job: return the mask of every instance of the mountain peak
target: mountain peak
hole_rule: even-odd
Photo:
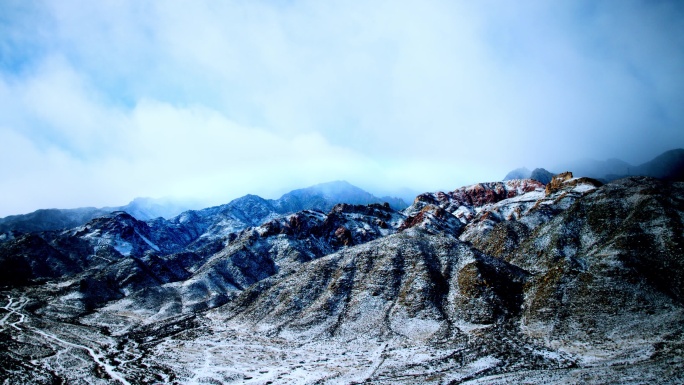
[[[531,173],[531,171],[525,167],[521,167],[511,171],[504,177],[503,181],[506,181],[516,179],[526,179],[530,177]]]
[[[291,194],[322,194],[325,196],[330,197],[339,196],[340,194],[351,193],[370,194],[365,191],[358,187],[357,187],[346,181],[340,180],[334,181],[321,183],[304,188],[293,190],[283,195],[284,196]]]
[[[678,149],[670,150],[663,153],[652,160],[639,166],[634,168],[633,173],[635,175],[642,175],[651,176],[663,179],[684,181],[684,149]]]
[[[294,212],[303,210],[314,209],[325,211],[331,210],[334,205],[341,203],[364,205],[376,203],[384,203],[385,200],[389,200],[389,204],[396,209],[402,209],[407,206],[400,198],[379,198],[368,192],[346,181],[339,180],[315,185],[305,188],[294,190],[285,194],[273,202],[274,206],[282,212]]]
[[[554,174],[543,168],[537,168],[532,171],[532,172],[529,177],[529,178],[540,182],[544,184],[548,184],[551,180],[553,178]]]

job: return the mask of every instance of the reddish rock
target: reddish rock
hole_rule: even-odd
[[[345,246],[349,246],[353,245],[353,240],[352,235],[349,229],[343,226],[340,226],[335,232],[334,234],[337,239]]]

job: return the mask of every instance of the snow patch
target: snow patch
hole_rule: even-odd
[[[160,248],[147,238],[136,230],[136,234],[142,238],[149,246],[155,250],[155,251],[160,252]]]
[[[132,253],[133,247],[131,243],[121,241],[117,241],[112,244],[112,245],[117,252],[124,256],[128,256]]]
[[[588,184],[579,184],[575,186],[571,191],[579,193],[584,193],[595,190],[596,188],[595,186]]]

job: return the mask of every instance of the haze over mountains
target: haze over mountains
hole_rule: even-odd
[[[11,230],[32,231],[57,230],[81,225],[94,218],[116,211],[125,211],[140,220],[148,220],[160,217],[169,219],[185,211],[198,208],[199,203],[185,203],[169,198],[163,199],[137,198],[125,206],[96,208],[90,207],[71,209],[42,209],[26,214],[8,216],[0,219],[0,233]],[[400,195],[405,199],[387,196],[379,198],[348,183],[339,181],[321,184],[289,192],[277,199],[267,199],[273,206],[273,210],[279,213],[295,212],[306,209],[316,209],[327,211],[336,203],[366,204],[388,202],[395,209],[402,209],[407,206],[406,201],[411,201],[413,196],[408,190],[402,190]],[[648,176],[673,180],[684,180],[684,148],[668,151],[641,165],[634,166],[617,159],[609,159],[604,161],[590,160],[580,160],[554,167],[555,171],[571,170],[575,175],[589,177],[605,182],[628,176]],[[529,169],[522,167],[508,173],[502,180],[522,179],[529,178],[545,183],[550,181],[554,173],[543,168]]]
[[[635,175],[608,183],[566,173],[554,176],[546,183],[532,179],[480,183],[445,192],[422,193],[406,208],[387,203],[347,183],[335,182],[290,192],[273,201],[250,194],[222,206],[186,211],[175,217],[143,220],[123,211],[101,215],[70,228],[35,231],[13,229],[0,234],[0,378],[11,383],[41,384],[84,381],[92,383],[352,384],[366,382],[379,384],[632,383],[682,383],[684,374],[684,183]]]
[[[559,172],[571,170],[575,175],[589,177],[604,181],[610,181],[630,176],[647,176],[664,179],[684,181],[684,149],[676,149],[665,152],[645,163],[635,166],[618,159],[610,159],[602,161],[587,159],[564,163],[552,167]],[[531,178],[546,183],[553,173],[541,168],[536,169],[532,172],[523,167],[509,172],[503,179],[507,180],[521,178]]]

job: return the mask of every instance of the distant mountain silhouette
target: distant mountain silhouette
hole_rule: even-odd
[[[675,149],[662,154],[650,161],[634,168],[631,175],[637,175],[650,176],[662,179],[681,181],[684,181],[684,149]]]
[[[566,171],[572,171],[574,175],[589,177],[606,181],[620,178],[618,177],[610,177],[613,176],[629,175],[629,170],[635,167],[626,162],[615,158],[602,161],[591,159],[584,159],[571,162],[558,166],[559,172]]]
[[[544,184],[548,184],[552,179],[554,175],[554,173],[550,172],[543,168],[538,168],[534,170],[533,170],[529,178],[540,182]]]
[[[510,171],[504,178],[503,181],[518,179],[527,179],[531,176],[531,171],[528,169],[524,167]]]
[[[329,211],[335,205],[339,203],[358,204],[365,205],[367,204],[388,202],[393,209],[399,210],[408,206],[402,199],[398,198],[387,197],[379,198],[345,181],[335,181],[333,182],[323,183],[306,188],[294,190],[285,194],[276,200],[269,200],[277,210],[282,213],[289,212],[295,212],[304,210],[315,209],[323,211]]]
[[[71,209],[40,209],[27,214],[14,215],[0,218],[0,232],[15,230],[25,232],[58,230],[82,225],[95,218],[117,211],[124,211],[140,220],[148,220],[160,217],[170,218],[190,209],[190,206],[168,199],[137,198],[125,206],[111,207],[86,207]]]
[[[630,176],[648,176],[667,180],[680,181],[684,181],[684,149],[676,149],[665,152],[650,161],[637,166],[632,165],[622,160],[613,158],[603,161],[588,159],[584,159],[562,164],[556,167],[556,171],[571,171],[575,176],[582,177],[588,177],[607,182]],[[532,173],[527,168],[518,168],[508,173],[504,180],[531,178]]]

